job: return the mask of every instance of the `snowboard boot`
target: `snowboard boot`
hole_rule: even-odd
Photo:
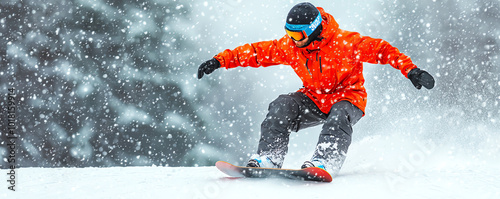
[[[278,166],[271,161],[268,157],[264,156],[261,156],[253,158],[248,161],[247,167],[254,167],[271,168],[279,168]]]
[[[324,166],[323,161],[316,159],[315,159],[311,161],[305,161],[301,167],[301,169],[304,169],[310,167],[316,167],[326,170],[325,168],[325,164]]]
[[[248,167],[260,167],[260,165],[257,160],[253,159],[251,159],[247,162],[249,163],[245,166]]]

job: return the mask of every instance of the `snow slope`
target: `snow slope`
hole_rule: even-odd
[[[350,150],[349,156],[340,175],[336,177],[332,183],[307,182],[282,179],[245,179],[231,178],[220,172],[214,167],[130,167],[100,168],[24,168],[18,169],[16,192],[8,191],[6,182],[2,183],[0,198],[146,198],[269,198],[273,197],[292,198],[500,198],[500,175],[497,140],[491,140],[491,147],[484,143],[480,153],[472,154],[459,149],[455,145],[437,144],[430,142],[407,140],[402,136],[373,136],[354,142]],[[283,167],[295,168],[299,162],[292,154]],[[398,142],[387,142],[387,140],[398,140]],[[7,173],[5,169],[0,173]]]
[[[99,168],[67,169],[27,168],[19,170],[20,178],[17,191],[13,193],[2,187],[1,198],[156,198],[160,197],[173,199],[178,198],[239,198],[243,197],[260,198],[270,198],[267,196],[290,198],[500,198],[500,175],[491,168],[464,168],[444,171],[436,170],[423,170],[410,177],[391,182],[388,177],[396,174],[383,171],[359,171],[348,169],[331,183],[304,182],[281,179],[235,179],[227,177],[214,167],[183,168],[159,167],[135,167],[133,168]]]

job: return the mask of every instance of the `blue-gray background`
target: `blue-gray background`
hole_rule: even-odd
[[[224,49],[231,49],[246,43],[280,38],[284,35],[283,24],[288,10],[299,1],[216,1],[180,0],[176,1],[156,0],[146,1],[124,0],[1,0],[0,5],[0,101],[1,108],[0,168],[7,168],[7,95],[9,87],[17,89],[17,132],[20,137],[17,144],[17,164],[22,167],[157,166],[198,166],[211,165],[219,159],[243,164],[256,149],[261,122],[266,114],[268,104],[280,94],[292,92],[301,87],[301,82],[289,67],[220,69],[198,81],[196,77],[198,65]],[[398,134],[409,139],[430,140],[438,144],[447,143],[462,150],[485,155],[498,154],[500,147],[494,140],[499,140],[500,62],[500,2],[496,0],[379,0],[375,1],[358,0],[354,1],[311,1],[333,15],[343,29],[359,32],[363,35],[385,39],[411,57],[415,64],[433,74],[436,80],[436,87],[431,90],[418,90],[398,71],[387,65],[365,64],[364,74],[369,98],[365,116],[354,128],[354,142],[369,136],[385,134]],[[319,129],[311,128],[292,135],[291,157],[305,158],[312,153]],[[384,144],[388,146],[400,140],[387,140]],[[485,144],[490,150],[484,153]]]

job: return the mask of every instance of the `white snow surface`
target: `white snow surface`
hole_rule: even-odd
[[[397,135],[390,136],[375,136],[367,137],[352,144],[345,164],[339,175],[330,183],[310,182],[281,179],[255,179],[233,178],[227,176],[214,167],[122,167],[100,168],[21,168],[16,170],[16,192],[8,191],[6,182],[2,183],[0,198],[167,198],[172,199],[181,198],[330,198],[500,198],[500,161],[496,145],[499,140],[489,140],[490,146],[484,142],[480,153],[474,153],[459,149],[455,145],[435,144],[430,141],[409,140]],[[292,153],[285,162],[284,168],[297,168],[302,160]],[[387,140],[398,140],[398,142],[387,145]],[[8,173],[4,168],[1,173]]]

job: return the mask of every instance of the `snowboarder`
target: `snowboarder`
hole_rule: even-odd
[[[351,142],[352,128],[364,114],[367,101],[367,94],[363,85],[365,81],[363,75],[363,62],[375,64],[389,64],[394,68],[400,70],[403,75],[408,78],[418,90],[423,86],[431,90],[434,86],[434,79],[429,73],[418,68],[412,62],[410,58],[384,40],[363,36],[358,33],[340,29],[333,16],[325,12],[323,8],[314,6],[310,3],[299,3],[290,10],[286,18],[285,29],[286,35],[277,40],[257,42],[240,46],[232,50],[228,49],[201,64],[198,70],[199,79],[219,68],[234,68],[239,66],[264,67],[281,64],[291,66],[303,83],[303,87],[297,91],[289,94],[281,95],[269,105],[269,111],[261,126],[261,134],[257,152],[249,161],[247,167],[260,167],[281,168],[285,156],[288,150],[289,135],[302,129],[323,124],[317,145],[312,158],[304,163],[301,168],[314,167],[319,167],[329,171],[333,176],[338,173],[345,159],[348,148]]]

